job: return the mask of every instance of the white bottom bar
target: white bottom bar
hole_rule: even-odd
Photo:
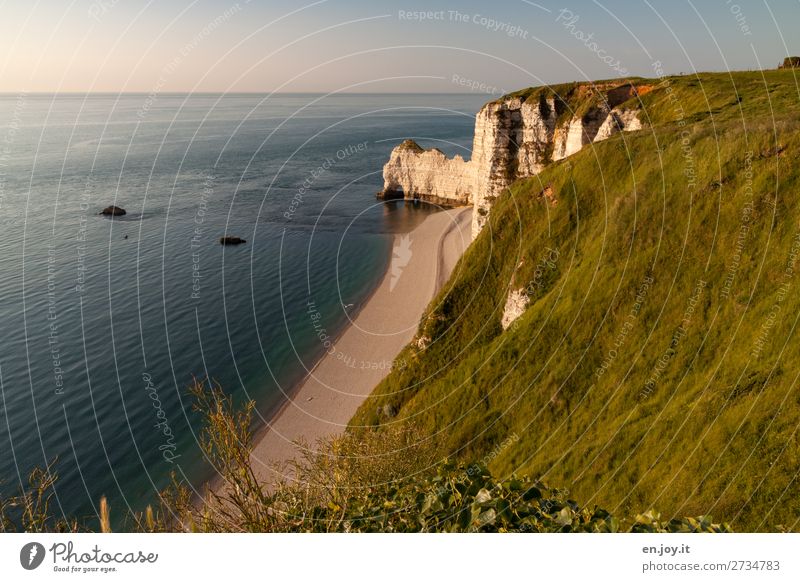
[[[157,534],[83,534],[74,535],[0,534],[0,570],[2,580],[112,579],[122,581],[169,580],[179,576],[187,582],[195,580],[229,582],[253,575],[254,580],[322,580],[327,582],[435,580],[501,580],[505,575],[521,580],[635,580],[800,580],[798,550],[800,534],[428,534]]]

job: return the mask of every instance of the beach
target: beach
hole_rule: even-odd
[[[366,303],[297,388],[286,396],[285,402],[256,440],[252,454],[254,471],[261,480],[268,482],[277,478],[274,466],[296,458],[300,452],[295,442],[301,440],[313,447],[319,438],[341,434],[356,411],[380,381],[390,372],[397,354],[415,335],[420,318],[426,307],[449,277],[459,258],[471,241],[471,208],[461,207],[434,213],[410,233],[396,235],[393,245],[393,255],[384,278]]]

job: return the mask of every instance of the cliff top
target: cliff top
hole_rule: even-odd
[[[424,149],[412,139],[406,139],[400,144],[395,149],[402,150],[411,150],[420,153],[424,151]]]
[[[582,82],[573,82],[526,88],[505,95],[491,103],[517,98],[525,102],[555,98],[559,114],[582,115],[594,107],[604,103],[611,107],[626,106],[632,109],[646,109],[648,124],[667,123],[675,120],[677,113],[674,109],[674,104],[679,103],[682,110],[681,116],[699,120],[713,114],[716,120],[719,116],[740,116],[748,113],[761,114],[770,96],[773,110],[781,111],[790,105],[791,98],[797,96],[796,91],[781,91],[773,97],[763,90],[765,86],[791,88],[795,86],[795,69],[786,67],[771,70],[743,71],[664,76],[657,78],[631,77]]]

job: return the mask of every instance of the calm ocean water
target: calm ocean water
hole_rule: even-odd
[[[382,277],[390,252],[392,233],[412,229],[433,209],[398,202],[378,203],[373,194],[382,187],[381,168],[393,146],[407,136],[451,154],[470,155],[474,114],[487,98],[483,95],[279,95],[161,95],[154,99],[145,95],[1,95],[0,100],[0,325],[0,495],[16,492],[32,467],[57,460],[58,481],[55,512],[81,516],[92,514],[100,496],[105,494],[119,515],[125,508],[141,509],[167,481],[172,470],[197,484],[212,474],[197,445],[199,424],[185,391],[193,376],[215,379],[238,400],[256,399],[261,414],[268,414],[323,352],[315,328],[306,313],[306,301],[313,298],[328,333],[335,334]],[[111,203],[126,208],[128,215],[112,220],[97,214]],[[245,246],[223,247],[217,241],[225,233],[247,239]]]

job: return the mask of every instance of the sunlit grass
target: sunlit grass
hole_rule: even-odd
[[[518,182],[498,200],[485,230],[465,255],[453,279],[424,316],[419,333],[434,340],[424,351],[409,345],[400,357],[415,364],[391,373],[351,423],[372,426],[411,421],[425,433],[443,438],[448,453],[465,460],[486,454],[512,433],[520,437],[489,463],[496,475],[523,474],[542,477],[569,489],[575,497],[630,514],[655,506],[671,515],[712,512],[741,530],[774,529],[800,519],[796,429],[800,419],[795,363],[800,355],[793,328],[800,309],[800,275],[792,271],[792,249],[800,229],[797,158],[800,151],[798,92],[792,70],[672,77],[642,98],[640,118],[653,126],[588,147],[535,177]],[[508,289],[522,287],[534,279],[529,310],[504,333],[499,322]],[[557,265],[544,280],[535,271],[547,249],[559,249]],[[630,320],[642,282],[653,278],[642,304]],[[538,194],[547,186],[551,186],[558,204],[554,206]],[[387,402],[400,414],[390,419],[378,413]]]

